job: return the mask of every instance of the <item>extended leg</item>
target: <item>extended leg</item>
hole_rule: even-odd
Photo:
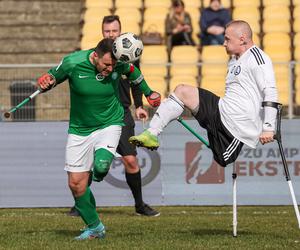
[[[181,85],[176,86],[175,92],[171,93],[169,97],[163,101],[155,113],[149,125],[149,129],[143,132],[142,134],[130,137],[129,142],[138,146],[141,146],[150,149],[157,149],[159,146],[158,138],[157,137],[170,122],[178,118],[183,112],[185,107],[194,112],[199,106],[199,97],[198,88],[193,87],[188,85]]]

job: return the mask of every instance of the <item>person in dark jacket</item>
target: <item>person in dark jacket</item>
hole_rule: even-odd
[[[211,0],[208,8],[206,8],[202,11],[200,20],[201,36],[200,34],[201,45],[222,45],[224,42],[224,33],[226,24],[230,22],[231,21],[231,17],[228,9],[223,8],[221,2],[221,0]]]

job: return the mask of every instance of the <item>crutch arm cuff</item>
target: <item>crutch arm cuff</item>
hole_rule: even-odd
[[[262,103],[262,107],[272,107],[278,109],[282,106],[282,104],[277,102],[267,101],[263,101]]]
[[[262,101],[262,106],[264,109],[264,116],[263,127],[263,131],[274,131],[275,133],[275,128],[276,118],[279,113],[280,113],[282,105],[280,103],[271,101],[264,101],[263,103]]]

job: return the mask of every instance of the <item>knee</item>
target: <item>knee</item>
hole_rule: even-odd
[[[190,85],[180,84],[175,88],[174,92],[176,96],[187,108],[191,109],[195,106],[199,105],[199,101],[198,88]]]
[[[184,90],[185,92],[186,85],[184,84],[178,84],[175,88],[174,93],[177,94],[181,94]]]
[[[79,197],[80,196],[85,192],[86,186],[82,181],[72,180],[70,180],[68,184],[69,184],[69,187],[75,197]]]
[[[174,92],[179,99],[183,102],[184,102],[186,98],[189,98],[189,94],[191,86],[189,86],[184,84],[180,84],[178,85],[177,85],[174,91]]]
[[[99,160],[94,163],[94,176],[98,176],[99,178],[101,175],[101,180],[106,176],[109,170],[111,162],[108,160],[99,159]]]
[[[94,171],[98,172],[96,173],[107,174],[108,170],[109,172],[110,165],[110,161],[106,160],[104,160],[100,159],[99,161],[95,162],[94,167]]]
[[[139,165],[138,167],[137,159],[136,157],[132,155],[133,156],[127,156],[123,157],[123,163],[125,167],[127,173],[131,173],[136,172],[139,170]]]
[[[113,154],[108,151],[104,150],[105,149],[101,149],[97,151],[96,150],[96,155],[94,161],[93,180],[98,182],[102,181],[105,176],[106,176],[108,172],[113,159]]]

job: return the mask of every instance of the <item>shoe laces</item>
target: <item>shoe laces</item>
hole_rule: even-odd
[[[88,230],[90,228],[87,227],[83,227],[85,228],[81,228],[80,231],[80,232],[84,232]]]
[[[75,238],[80,239],[87,239],[91,234],[92,233],[90,229],[89,231],[89,228],[87,228],[83,230],[81,234],[77,237]]]

